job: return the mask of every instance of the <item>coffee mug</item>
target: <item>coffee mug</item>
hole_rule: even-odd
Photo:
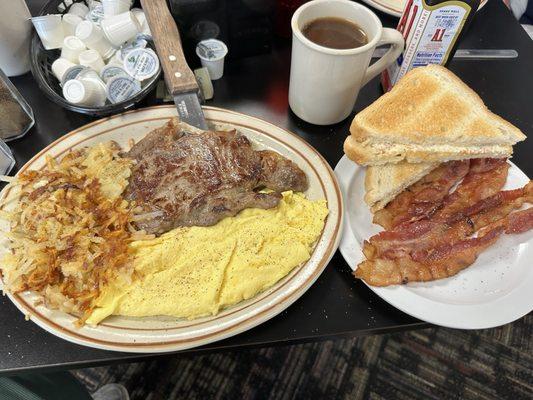
[[[352,111],[360,88],[394,62],[404,49],[404,39],[397,30],[383,27],[378,17],[366,7],[348,0],[314,0],[303,5],[297,9],[292,18],[292,54],[290,75],[289,104],[294,113],[303,120],[318,125],[328,125],[343,121]],[[304,36],[302,30],[309,22],[326,17],[333,17],[345,19],[361,27],[367,35],[368,43],[360,47],[349,49],[336,49],[320,46]],[[391,46],[385,54],[371,66],[369,66],[375,47],[385,45]]]

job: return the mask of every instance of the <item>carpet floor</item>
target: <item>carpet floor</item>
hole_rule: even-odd
[[[156,361],[77,370],[72,372],[92,392],[105,383],[120,382],[128,388],[132,400],[215,399],[387,399],[514,399],[533,399],[533,314],[511,324],[495,329],[475,331],[464,331],[439,328],[280,347],[232,351],[221,353],[192,356],[175,356]]]

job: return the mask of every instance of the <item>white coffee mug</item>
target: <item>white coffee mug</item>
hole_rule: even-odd
[[[404,39],[397,30],[383,27],[378,17],[366,7],[348,0],[314,0],[303,5],[294,13],[291,23],[293,35],[289,95],[289,104],[294,113],[303,120],[318,125],[328,125],[343,121],[352,111],[360,88],[394,62],[404,49]],[[368,43],[360,47],[351,49],[336,49],[320,46],[305,37],[301,30],[311,21],[327,17],[335,17],[345,19],[358,25],[367,35]],[[384,56],[369,67],[375,47],[386,45],[391,46]]]

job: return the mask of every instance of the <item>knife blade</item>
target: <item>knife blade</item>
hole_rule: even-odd
[[[141,0],[141,4],[146,16],[163,70],[166,84],[169,91],[175,102],[181,120],[191,125],[204,130],[208,129],[206,121],[200,103],[200,92],[195,76],[189,67],[184,56],[181,40],[177,26],[168,8],[166,0]]]
[[[518,57],[518,52],[513,49],[458,49],[455,53],[453,58],[458,59],[484,60],[499,59],[512,59]],[[373,52],[372,58],[377,58],[381,57],[385,54],[388,49],[386,48],[378,48]]]

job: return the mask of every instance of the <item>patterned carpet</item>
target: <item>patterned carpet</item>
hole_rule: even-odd
[[[514,323],[497,329],[477,331],[463,331],[440,328],[325,342],[193,356],[177,356],[159,361],[78,370],[73,372],[92,392],[105,383],[119,382],[127,386],[132,400],[211,399],[373,399],[514,399],[533,399],[533,315],[529,315]]]

